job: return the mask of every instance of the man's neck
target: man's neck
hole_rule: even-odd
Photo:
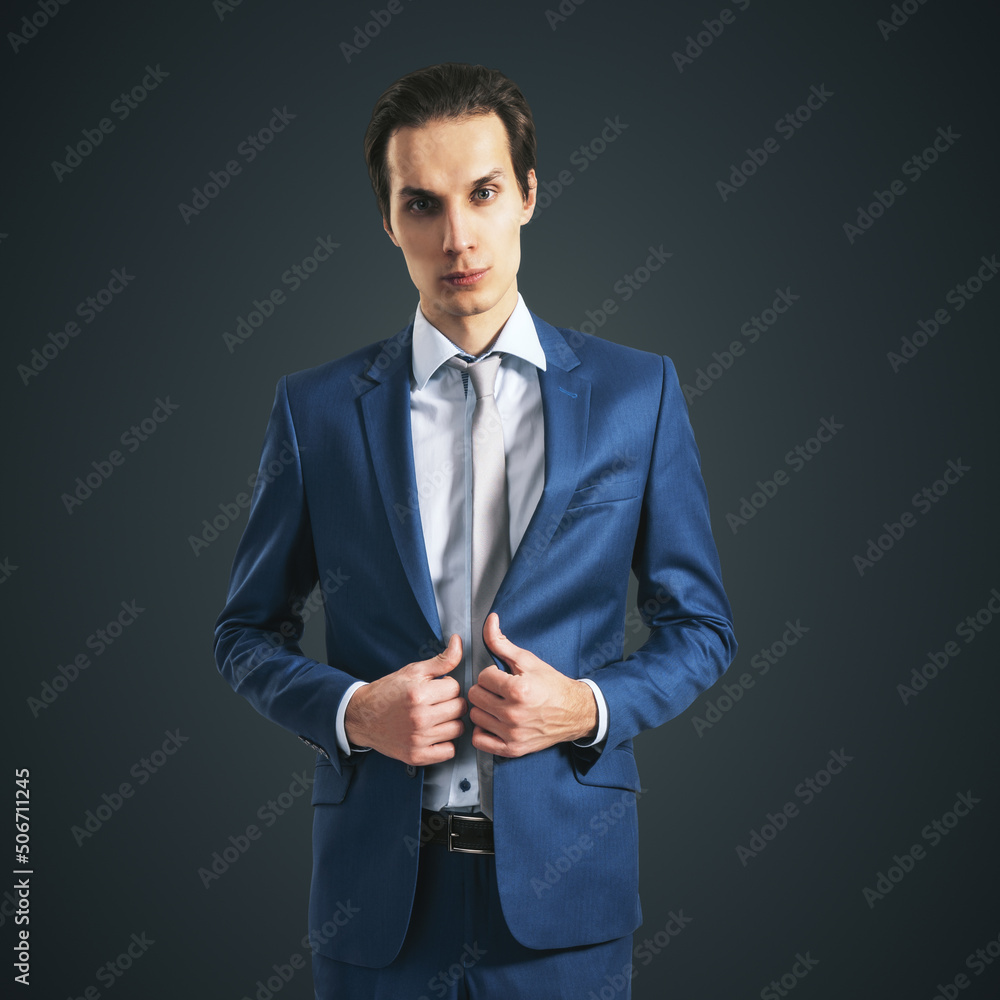
[[[468,316],[458,316],[438,313],[430,314],[421,302],[421,308],[429,322],[453,343],[469,356],[477,357],[490,349],[511,316],[517,304],[517,291],[515,286],[511,296],[506,296],[487,312]]]

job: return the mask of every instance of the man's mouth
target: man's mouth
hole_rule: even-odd
[[[486,275],[488,269],[476,269],[472,270],[461,270],[451,272],[443,277],[443,280],[454,287],[466,287],[474,285]]]

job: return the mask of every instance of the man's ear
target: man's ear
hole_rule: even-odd
[[[528,187],[529,185],[528,197],[523,200],[523,207],[521,225],[525,225],[532,217],[536,203],[537,185],[537,180],[534,167],[527,172]]]
[[[399,243],[391,229],[387,218],[383,216],[383,226],[384,230],[397,248],[401,247]]]

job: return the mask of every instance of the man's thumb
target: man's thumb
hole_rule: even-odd
[[[490,651],[503,659],[511,672],[524,673],[522,666],[514,662],[519,649],[500,631],[499,616],[493,611],[487,618],[484,624],[484,642]]]
[[[448,645],[438,654],[427,662],[430,667],[429,672],[430,676],[440,676],[452,671],[462,660],[462,645],[461,638],[457,633],[453,633],[449,639]]]

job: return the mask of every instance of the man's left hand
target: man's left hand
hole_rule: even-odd
[[[482,670],[475,685],[468,691],[469,717],[474,725],[472,743],[478,750],[505,757],[517,757],[544,749],[557,743],[592,738],[596,735],[598,720],[596,700],[589,686],[560,672],[528,650],[516,646],[501,633],[497,613],[492,613],[487,618],[483,633],[486,647],[511,668],[509,674],[492,665]]]

